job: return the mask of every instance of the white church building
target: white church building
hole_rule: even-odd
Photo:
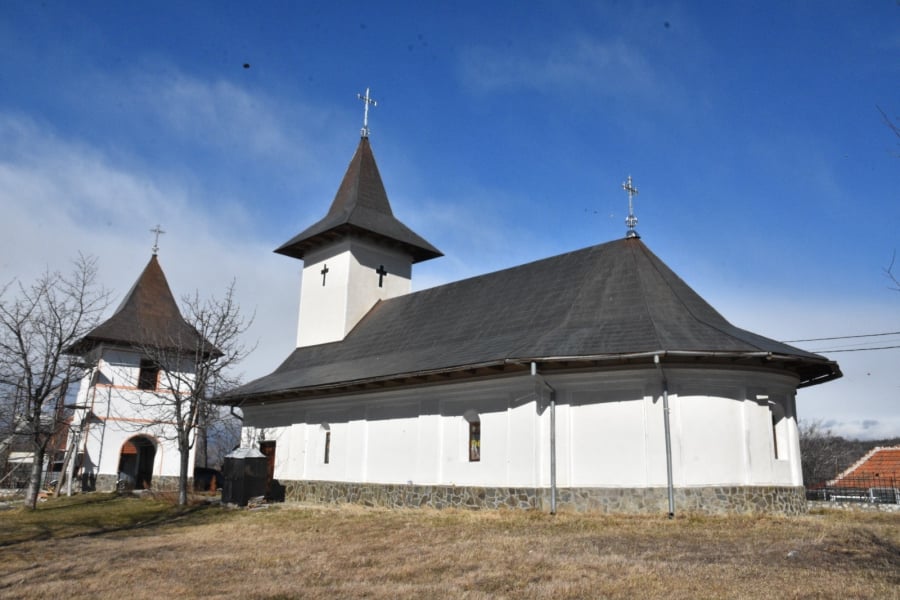
[[[635,512],[800,512],[805,510],[795,399],[797,389],[841,377],[838,365],[829,359],[734,327],[653,254],[631,227],[625,238],[411,294],[412,265],[443,254],[394,217],[365,130],[327,215],[275,251],[303,261],[297,347],[272,374],[250,382],[220,400],[243,410],[246,437],[274,461],[273,475],[289,500],[393,506],[451,506]]]
[[[183,319],[158,260],[155,246],[154,253],[145,268],[112,316],[67,350],[82,358],[86,368],[77,396],[70,434],[69,446],[76,448],[78,471],[82,491],[109,491],[115,489],[117,482],[125,488],[174,489],[177,485],[180,461],[171,409],[166,410],[168,396],[174,393],[168,386],[168,379],[160,367],[158,353],[151,351],[167,345],[177,348],[195,347],[198,333]],[[193,450],[188,460],[192,474],[194,462]],[[190,361],[185,361],[184,372],[190,374]]]

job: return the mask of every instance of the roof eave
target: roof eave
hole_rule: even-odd
[[[798,378],[798,388],[812,386],[842,377],[842,373],[836,363],[823,358],[820,363],[801,357],[765,352],[709,352],[660,350],[625,354],[602,354],[586,356],[550,356],[507,358],[484,362],[416,372],[385,375],[340,382],[251,394],[226,396],[215,399],[217,403],[233,406],[277,402],[332,395],[362,393],[373,390],[439,383],[482,377],[486,375],[510,374],[528,371],[532,362],[541,365],[541,369],[564,370],[577,370],[589,367],[637,365],[650,366],[656,357],[672,366],[704,360],[711,366],[732,365],[741,362],[748,366],[761,366],[792,373]],[[803,375],[808,366],[817,366],[817,374]]]
[[[444,256],[437,248],[414,244],[362,228],[349,223],[344,223],[305,237],[296,237],[275,250],[276,253],[302,260],[309,252],[352,234],[379,240],[381,242],[398,247],[411,256],[413,264],[420,262]]]

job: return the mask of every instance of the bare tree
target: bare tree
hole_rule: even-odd
[[[181,335],[165,339],[153,338],[154,332],[148,332],[148,339],[155,340],[140,347],[141,352],[159,368],[159,387],[151,394],[141,394],[139,400],[142,417],[165,425],[157,428],[159,436],[176,441],[180,457],[178,503],[187,504],[188,481],[191,474],[190,453],[199,444],[201,452],[206,453],[206,437],[210,419],[217,414],[210,409],[210,398],[237,385],[239,381],[232,369],[254,349],[243,344],[242,337],[252,323],[254,317],[244,318],[234,296],[235,285],[233,281],[222,299],[201,300],[198,293],[183,299],[183,317],[196,335]]]
[[[14,393],[15,415],[11,415],[13,434],[27,437],[33,456],[30,475],[26,493],[26,506],[34,509],[41,488],[43,465],[48,448],[65,432],[64,400],[70,384],[81,380],[85,367],[78,363],[76,358],[66,353],[67,348],[93,328],[108,304],[108,292],[96,284],[97,268],[95,259],[79,255],[70,274],[47,271],[29,286],[14,280],[0,289],[0,385]]]
[[[831,430],[825,427],[821,421],[800,422],[799,437],[804,485],[809,486],[819,484],[832,478],[842,469],[846,461],[844,444],[845,440],[833,434]]]

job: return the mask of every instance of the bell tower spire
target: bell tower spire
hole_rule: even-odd
[[[368,135],[368,105],[375,105],[367,90],[365,96],[359,95],[366,105],[362,136],[328,212],[323,218],[282,245],[275,252],[303,260],[304,264],[301,288],[297,346],[306,346],[342,340],[378,301],[405,294],[411,290],[412,264],[442,256],[440,251],[397,219],[394,215],[372,152]]]

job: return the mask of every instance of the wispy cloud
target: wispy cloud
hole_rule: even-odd
[[[577,89],[587,93],[608,96],[618,96],[623,94],[644,96],[654,93],[660,77],[639,47],[620,38],[600,39],[584,35],[577,35],[555,43],[547,43],[518,54],[511,54],[508,48],[482,46],[469,48],[462,54],[461,73],[464,82],[475,90],[483,92],[530,90],[544,92],[561,88],[568,92]]]
[[[871,440],[891,439],[897,437],[900,430],[900,418],[883,418],[881,419],[865,419],[841,420],[829,419],[822,422],[823,426],[834,434],[848,439]]]
[[[215,198],[195,198],[197,190],[168,173],[122,168],[102,151],[83,142],[60,138],[46,126],[9,113],[0,115],[0,137],[7,141],[0,153],[0,204],[4,217],[0,222],[4,251],[0,261],[0,279],[4,282],[17,278],[28,282],[45,268],[65,270],[78,251],[98,257],[102,284],[114,292],[113,306],[129,288],[149,258],[152,239],[149,228],[159,222],[167,232],[161,242],[160,259],[176,297],[198,290],[204,295],[222,293],[233,278],[237,281],[238,299],[248,314],[256,311],[256,323],[247,341],[266,340],[243,368],[254,377],[263,374],[278,364],[293,346],[299,268],[272,255],[269,242],[235,232],[237,205],[225,211],[208,211]]]
[[[140,110],[153,118],[177,139],[187,140],[196,144],[236,150],[279,162],[299,163],[313,158],[316,154],[309,151],[308,140],[303,139],[330,119],[330,111],[298,103],[286,107],[276,99],[261,92],[251,92],[231,81],[221,79],[212,81],[199,79],[177,71],[163,69],[134,77],[133,85],[122,85],[118,82],[111,82],[116,88],[114,93],[121,94],[125,89],[132,95],[131,102]]]

